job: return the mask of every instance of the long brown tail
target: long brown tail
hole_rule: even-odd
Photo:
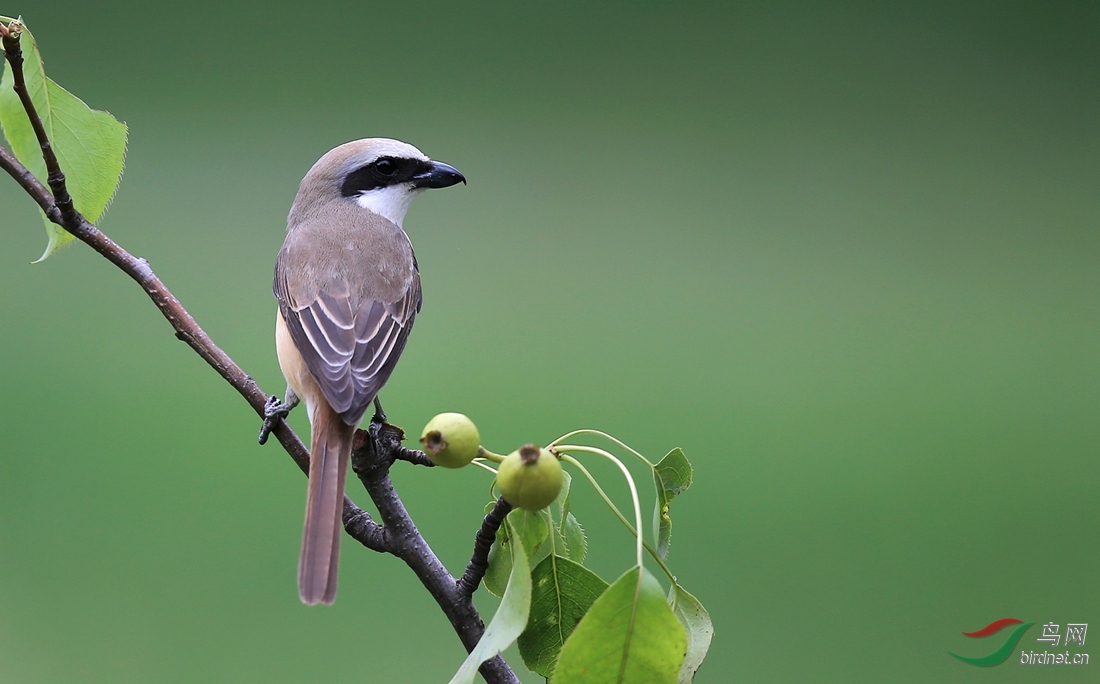
[[[298,576],[300,599],[309,606],[317,603],[332,604],[336,596],[340,539],[342,534],[342,513],[346,474],[355,428],[346,424],[324,401],[320,403],[311,422],[311,458],[306,511]]]

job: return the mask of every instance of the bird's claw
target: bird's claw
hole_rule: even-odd
[[[378,427],[387,424],[387,417],[377,397],[375,397],[374,402],[375,412],[371,419],[371,425],[372,429],[377,430],[376,424]]]
[[[264,407],[264,420],[261,427],[258,438],[259,444],[265,444],[270,434],[279,420],[284,419],[288,416],[293,406],[285,403],[276,396],[272,395],[266,401]]]

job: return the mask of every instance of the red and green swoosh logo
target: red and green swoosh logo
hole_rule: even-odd
[[[949,652],[954,657],[963,662],[980,667],[989,667],[997,665],[1005,661],[1011,654],[1017,643],[1033,622],[1023,623],[1020,619],[1010,618],[1004,618],[993,621],[981,629],[971,632],[962,632],[963,635],[974,638],[983,638],[996,633],[1010,625],[1019,625],[1009,635],[1002,645],[989,655],[982,657],[968,657]]]

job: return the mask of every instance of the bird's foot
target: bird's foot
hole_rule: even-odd
[[[380,426],[384,426],[386,423],[386,412],[382,408],[382,401],[378,401],[378,397],[374,397],[374,416],[371,417],[371,426],[373,430],[376,422]]]
[[[266,400],[264,408],[264,419],[259,433],[258,440],[261,445],[265,444],[270,434],[275,427],[278,421],[286,418],[297,403],[285,403],[276,396],[272,395]]]
[[[388,444],[395,444],[399,445],[405,438],[404,430],[400,427],[389,423],[386,415],[382,408],[380,403],[376,398],[374,402],[375,407],[375,411],[366,430],[373,440],[377,442],[382,438]]]

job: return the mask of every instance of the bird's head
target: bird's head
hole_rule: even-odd
[[[430,159],[414,146],[396,140],[384,138],[368,138],[347,143],[334,148],[319,159],[302,180],[295,203],[295,207],[304,207],[319,201],[349,201],[388,219],[400,227],[413,198],[423,189],[448,187],[467,180],[462,173],[450,165]]]

